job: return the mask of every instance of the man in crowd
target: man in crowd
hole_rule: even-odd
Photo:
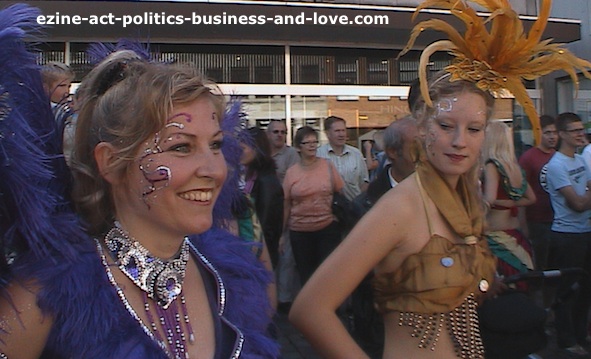
[[[324,127],[329,143],[319,147],[317,151],[317,157],[326,158],[332,161],[345,183],[343,194],[351,201],[362,192],[366,190],[369,180],[368,170],[364,159],[360,151],[356,148],[346,144],[347,135],[346,130],[346,123],[344,119],[336,116],[329,116],[324,121]]]
[[[418,134],[416,122],[410,115],[393,122],[384,130],[383,141],[385,154],[390,162],[369,185],[367,191],[355,198],[354,205],[357,213],[361,214],[367,212],[380,198],[385,193],[414,172],[415,166],[412,156],[412,147]],[[373,307],[373,298],[371,284],[371,275],[368,275],[355,291],[352,298],[353,302],[354,336],[368,353],[373,357],[382,357],[383,343],[383,324],[380,316]]]
[[[271,147],[271,153],[277,167],[277,174],[281,183],[282,183],[288,168],[299,161],[299,155],[295,148],[286,145],[287,132],[288,134],[285,120],[272,120],[267,127],[267,135],[270,141]]]
[[[590,272],[589,260],[591,253],[591,191],[591,173],[583,158],[576,153],[577,148],[585,145],[585,128],[579,116],[573,113],[561,113],[556,120],[556,127],[560,140],[559,148],[547,165],[546,184],[554,211],[550,247],[554,264],[559,268],[580,267]],[[557,345],[572,355],[578,357],[586,357],[590,354],[580,345],[587,342],[587,317],[591,301],[590,290],[588,280],[582,281],[580,289],[567,297],[571,287],[576,278],[564,278],[558,286],[556,296],[564,301],[559,302],[555,309],[555,324],[557,335]]]
[[[519,164],[525,172],[527,181],[532,188],[537,199],[535,203],[529,206],[519,208],[525,212],[527,223],[527,235],[531,242],[534,250],[535,264],[537,270],[543,270],[548,269],[548,248],[552,222],[554,216],[549,195],[541,185],[540,180],[540,176],[545,176],[542,170],[554,154],[558,138],[554,118],[547,115],[540,116],[540,121],[542,132],[541,140],[538,146],[531,148],[522,154],[519,160]]]
[[[290,241],[288,240],[279,247],[279,262],[276,270],[277,278],[277,290],[278,310],[287,313],[292,302],[299,291],[300,285],[292,252]],[[282,184],[287,170],[287,169],[299,161],[299,153],[292,147],[286,145],[287,132],[288,134],[285,120],[272,120],[267,127],[267,135],[270,141],[271,147],[271,153],[277,167],[277,176]]]

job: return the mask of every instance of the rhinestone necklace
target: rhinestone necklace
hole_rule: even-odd
[[[136,240],[132,239],[116,220],[115,225],[105,236],[105,242],[111,256],[122,272],[153,300],[164,309],[168,308],[173,301],[181,294],[183,281],[185,277],[187,263],[190,255],[188,242],[185,237],[178,253],[173,259],[166,261],[154,256]]]
[[[116,220],[115,225],[105,236],[105,242],[111,256],[120,270],[143,291],[144,309],[150,323],[150,327],[157,340],[168,347],[169,354],[174,358],[189,358],[186,346],[187,338],[185,329],[188,333],[188,343],[194,343],[195,339],[194,333],[190,323],[185,298],[182,292],[182,286],[185,275],[186,266],[190,255],[188,238],[185,238],[178,253],[173,259],[166,261],[152,255],[148,250],[135,240],[122,228]],[[156,321],[152,312],[149,299],[156,302],[155,310],[158,317]],[[164,333],[164,338],[160,333],[158,323]],[[176,298],[180,298],[180,307],[177,302]]]

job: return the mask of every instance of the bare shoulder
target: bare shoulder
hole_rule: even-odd
[[[37,304],[37,295],[40,290],[33,285],[25,285],[15,282],[8,285],[6,289],[6,295],[0,296],[0,351],[9,357],[28,358],[36,358],[40,356],[44,348],[53,322],[51,318],[43,313]]]
[[[378,209],[377,213],[385,210],[396,213],[396,218],[405,219],[405,216],[408,216],[414,213],[418,207],[422,207],[421,196],[417,183],[413,175],[411,175],[396,186],[384,194],[376,204],[374,207]]]
[[[370,225],[374,227],[376,231],[384,231],[389,241],[396,247],[402,244],[420,227],[422,216],[418,215],[424,213],[424,208],[419,189],[414,176],[410,176],[395,187],[383,195],[366,216]]]
[[[425,206],[416,179],[411,175],[385,194],[376,204],[368,214],[368,228],[375,228],[374,233],[384,233],[377,238],[388,242],[382,248],[387,249],[387,253],[380,260],[379,268],[396,269],[409,255],[419,252],[428,240],[430,235],[427,223]]]

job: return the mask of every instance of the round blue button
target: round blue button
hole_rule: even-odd
[[[454,262],[453,258],[449,257],[444,257],[442,258],[441,259],[441,264],[445,267],[451,267],[454,263]]]

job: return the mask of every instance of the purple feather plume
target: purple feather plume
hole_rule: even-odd
[[[5,255],[0,255],[0,285],[2,289],[16,276],[27,279],[34,278],[39,290],[37,303],[43,312],[52,316],[53,325],[42,357],[106,358],[164,358],[165,354],[144,332],[123,306],[98,259],[94,241],[85,234],[67,199],[69,172],[60,153],[62,139],[43,88],[35,55],[28,51],[23,38],[40,29],[35,20],[40,10],[19,3],[0,11],[0,140],[0,250],[10,255],[12,263],[8,264]],[[192,239],[217,269],[228,290],[226,317],[241,330],[245,338],[243,358],[276,358],[279,354],[278,344],[268,336],[270,307],[265,290],[272,277],[255,258],[247,244],[220,229],[212,229],[201,237]],[[241,134],[245,116],[238,101],[234,100],[229,103],[221,128],[226,135],[223,150],[229,169],[229,174],[214,212],[216,224],[221,226],[224,218],[229,218],[231,205],[239,193],[238,187]]]
[[[241,192],[239,188],[240,172],[240,158],[242,154],[242,150],[240,143],[244,141],[244,136],[248,135],[245,130],[246,116],[242,109],[242,104],[238,97],[232,97],[226,107],[225,113],[221,123],[221,128],[224,134],[224,140],[222,149],[228,168],[228,175],[214,208],[213,214],[214,218],[214,227],[219,228],[225,228],[226,222],[233,217],[232,210],[232,206],[240,200],[241,196]]]
[[[17,4],[0,11],[0,95],[0,228],[1,246],[5,252],[17,257],[28,250],[37,258],[43,258],[55,250],[68,258],[75,255],[72,245],[83,235],[79,227],[77,218],[70,210],[67,199],[70,175],[61,153],[61,138],[51,110],[49,100],[43,89],[39,70],[33,53],[29,52],[23,39],[31,33],[37,33],[40,29],[36,21],[39,10],[23,4]],[[0,256],[3,281],[11,277],[4,257]]]
[[[142,59],[149,62],[151,59],[150,44],[143,44],[136,40],[124,38],[115,43],[93,43],[87,48],[86,53],[89,61],[94,66],[101,62],[112,53],[121,50],[130,50],[134,52]]]

